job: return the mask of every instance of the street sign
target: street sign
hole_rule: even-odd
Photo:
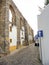
[[[39,30],[37,34],[38,34],[38,37],[43,37],[43,30]]]

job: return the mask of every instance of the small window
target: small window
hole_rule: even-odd
[[[23,31],[22,34],[23,36]]]
[[[10,43],[12,43],[12,39],[10,39]]]
[[[10,32],[12,32],[12,26],[10,26]]]
[[[24,37],[21,37],[21,39],[24,39]]]

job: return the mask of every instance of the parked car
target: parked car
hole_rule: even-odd
[[[35,46],[39,46],[39,40],[37,38],[35,41]]]

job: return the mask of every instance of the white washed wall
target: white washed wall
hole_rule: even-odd
[[[44,10],[41,15],[38,16],[38,28],[39,30],[43,30],[43,38],[41,39],[41,48],[38,50],[40,50],[40,55],[41,53],[41,49],[42,47],[42,55],[41,60],[42,58],[42,63],[45,65],[49,65],[49,6],[48,4]]]
[[[20,35],[21,45],[23,44],[23,41],[25,41],[25,30],[23,25],[22,28],[20,31]],[[22,34],[23,32],[23,35]],[[23,40],[22,38],[23,37]]]
[[[13,26],[12,28],[12,32],[9,32],[9,39],[12,39],[12,43],[10,43],[10,46],[16,46],[17,44],[17,30],[16,26]]]
[[[30,42],[31,39],[32,41],[32,35],[30,35],[28,37]]]

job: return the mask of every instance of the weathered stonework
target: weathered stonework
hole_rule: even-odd
[[[0,39],[1,37],[0,44],[0,48],[1,46],[3,50],[4,49],[5,52],[9,52],[9,43],[10,45],[9,40],[9,24],[13,25],[11,26],[15,25],[17,28],[17,46],[18,48],[20,44],[21,46],[21,43],[20,40],[21,42],[20,37],[20,31],[22,28],[23,25],[25,29],[25,39],[24,43],[25,41],[24,45],[29,45],[29,39],[28,38],[29,34],[32,36],[32,40],[31,41],[33,41],[33,37],[34,37],[32,28],[30,27],[26,20],[19,11],[16,6],[12,0],[0,0]],[[9,21],[9,10],[11,10],[12,14],[12,22]],[[31,43],[32,43],[33,42],[31,42]]]

